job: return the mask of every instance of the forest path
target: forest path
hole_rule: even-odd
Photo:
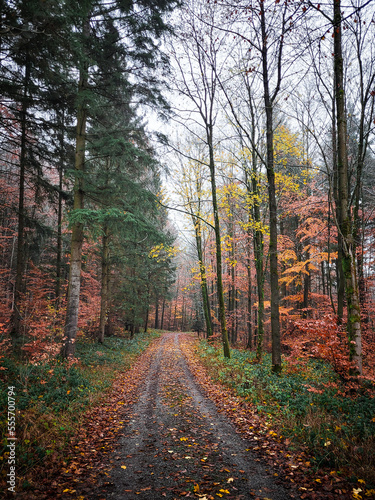
[[[204,500],[221,498],[232,499],[261,499],[284,500],[292,497],[281,485],[276,483],[271,471],[257,461],[249,449],[249,444],[239,436],[227,418],[217,412],[215,405],[204,395],[189,369],[183,354],[182,333],[165,333],[151,357],[149,368],[145,373],[144,383],[139,387],[140,393],[138,402],[130,409],[130,417],[114,453],[109,459],[112,466],[101,484],[96,485],[95,499],[172,499],[184,497],[199,498]]]

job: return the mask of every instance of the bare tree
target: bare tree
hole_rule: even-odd
[[[225,357],[230,357],[230,353],[226,322],[222,270],[221,232],[218,207],[215,150],[215,138],[218,103],[217,97],[218,87],[217,75],[223,62],[219,60],[219,51],[223,42],[218,39],[214,21],[216,10],[215,5],[204,5],[200,2],[186,2],[182,10],[182,21],[178,31],[178,36],[180,49],[177,53],[173,48],[172,55],[177,68],[178,78],[175,90],[189,102],[188,107],[193,103],[193,110],[183,114],[183,101],[178,114],[180,120],[200,142],[206,145],[207,165],[210,175],[212,208],[213,212],[216,254],[217,282],[217,291],[219,307],[219,315],[223,348]],[[202,17],[210,20],[209,24],[199,21]]]

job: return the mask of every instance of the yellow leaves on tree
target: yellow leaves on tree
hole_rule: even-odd
[[[167,246],[161,243],[162,244],[156,245],[150,250],[149,255],[150,258],[155,259],[159,262],[163,262],[167,260],[176,256],[179,252],[180,251],[177,246]]]

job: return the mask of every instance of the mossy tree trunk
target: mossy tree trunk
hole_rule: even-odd
[[[334,0],[334,62],[337,130],[337,145],[338,205],[338,223],[342,246],[342,256],[341,261],[345,284],[345,289],[347,305],[347,326],[350,356],[351,360],[355,363],[357,373],[362,374],[362,344],[360,306],[357,273],[355,258],[355,246],[353,224],[350,207],[349,196],[349,181],[347,139],[347,124],[345,106],[344,73],[342,47],[342,23],[341,0]]]
[[[74,358],[75,348],[75,342],[77,331],[80,293],[81,270],[82,262],[82,249],[84,233],[83,228],[83,224],[79,222],[75,222],[72,227],[71,248],[69,281],[66,319],[65,323],[63,356],[67,358]],[[78,90],[78,99],[75,162],[75,177],[73,207],[74,210],[79,210],[84,208],[84,200],[83,177],[85,169],[86,129],[87,119],[87,106],[85,100],[85,94],[88,84],[87,68],[80,69],[80,76]],[[86,30],[90,29],[87,21]]]
[[[279,88],[276,88],[271,98],[269,86],[268,57],[268,37],[266,29],[266,25],[264,3],[260,1],[260,18],[262,37],[262,71],[265,109],[266,117],[266,165],[268,185],[269,217],[269,228],[270,232],[269,245],[271,301],[271,324],[272,346],[272,371],[277,373],[281,371],[281,350],[280,331],[279,308],[279,297],[277,239],[277,209],[275,180],[274,159],[273,118],[273,103],[278,93]],[[279,82],[281,78],[281,62],[282,40],[279,50],[279,60],[278,64],[279,76]]]

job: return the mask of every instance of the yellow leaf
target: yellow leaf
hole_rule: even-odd
[[[358,482],[364,484],[366,483],[365,480],[361,479],[358,479]]]
[[[182,441],[186,441],[189,439],[185,437],[181,437],[180,440]]]
[[[124,465],[121,466],[122,469],[126,469],[127,467]]]
[[[230,492],[228,490],[220,489],[219,491],[223,493],[225,493],[229,494]]]
[[[316,482],[321,483],[321,479],[315,479]]]
[[[195,493],[198,492],[199,492],[199,486],[200,485],[196,484],[193,489]]]

